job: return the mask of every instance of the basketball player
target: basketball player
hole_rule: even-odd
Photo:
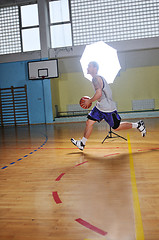
[[[91,103],[95,101],[97,101],[96,105],[87,116],[88,120],[86,121],[86,125],[83,138],[80,140],[71,139],[71,142],[81,150],[83,150],[86,144],[86,142],[90,136],[92,132],[94,123],[99,122],[104,119],[115,131],[121,130],[135,128],[139,130],[141,133],[142,137],[146,137],[146,129],[143,121],[141,120],[135,123],[125,122],[121,122],[121,119],[116,109],[115,103],[112,99],[112,94],[110,86],[108,84],[105,79],[97,74],[98,72],[99,67],[97,62],[90,62],[87,69],[87,73],[91,75],[92,77],[92,83],[94,87],[95,91],[95,93],[93,97],[84,101],[84,106],[87,107]]]

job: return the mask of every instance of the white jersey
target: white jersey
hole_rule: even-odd
[[[100,76],[103,82],[102,95],[98,100],[96,104],[97,109],[103,112],[112,112],[116,110],[116,105],[112,98],[112,92],[110,87],[104,78]],[[92,80],[93,85],[96,91],[95,81],[96,82],[94,78]]]

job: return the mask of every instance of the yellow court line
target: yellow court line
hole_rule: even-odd
[[[144,240],[144,234],[142,220],[140,206],[138,194],[136,181],[134,165],[133,159],[131,146],[129,134],[128,135],[128,144],[129,154],[130,166],[131,182],[132,187],[133,201],[134,210],[135,218],[135,224],[136,236],[136,240]]]

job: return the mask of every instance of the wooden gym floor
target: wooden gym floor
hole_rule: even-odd
[[[139,132],[133,129],[119,132],[117,133],[129,139],[128,141],[118,138],[109,138],[102,145],[101,142],[107,134],[105,121],[95,125],[92,135],[83,153],[70,143],[70,137],[78,138],[82,137],[85,124],[81,123],[44,125],[13,127],[0,128],[0,240],[117,240],[159,240],[159,119],[144,119],[148,132],[146,138],[142,138]]]

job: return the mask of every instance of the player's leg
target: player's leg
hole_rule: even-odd
[[[131,128],[135,128],[139,130],[140,131],[142,136],[145,137],[146,135],[146,128],[144,122],[142,120],[138,120],[140,121],[134,123],[130,122],[121,122],[121,119],[117,111],[115,111],[111,114],[112,118],[111,117],[108,122],[110,126],[112,126],[113,129],[117,131],[131,129]],[[112,120],[113,118],[113,126],[110,124],[112,124]]]
[[[118,128],[114,130],[118,131],[122,130],[131,129],[132,127],[132,123],[126,122],[121,122]]]
[[[73,138],[71,138],[71,142],[81,150],[83,150],[86,144],[87,139],[89,138],[92,132],[94,123],[96,122],[93,120],[88,119],[86,122],[86,124],[84,132],[84,137],[80,140],[76,140]]]
[[[92,132],[94,123],[97,121],[101,122],[99,121],[101,120],[100,115],[100,111],[94,107],[88,115],[87,117],[88,119],[86,122],[86,124],[83,137],[81,140],[76,140],[73,138],[71,138],[71,142],[81,150],[83,150],[86,144],[86,142],[90,136]]]
[[[84,136],[87,140],[89,138],[92,132],[94,123],[96,122],[93,120],[88,119],[86,122],[86,126],[84,132]]]
[[[146,135],[146,128],[144,122],[141,120],[135,123],[125,122],[121,122],[118,128],[114,129],[117,131],[129,129],[134,128],[138,129],[141,133],[142,137],[145,137]]]

